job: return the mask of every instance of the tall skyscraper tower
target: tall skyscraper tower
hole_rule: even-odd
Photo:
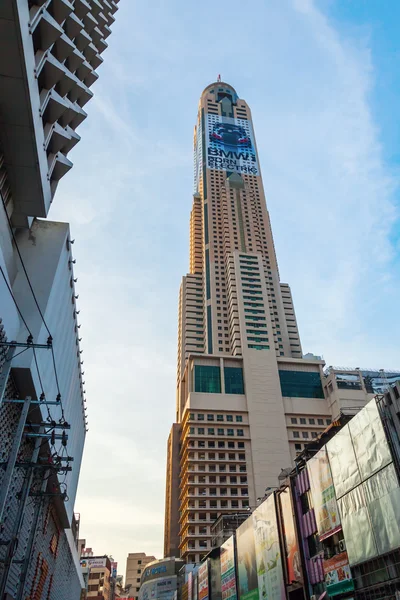
[[[317,427],[326,424],[329,413],[321,383],[323,362],[314,358],[304,360],[290,288],[286,283],[281,283],[261,174],[250,109],[229,84],[218,82],[208,86],[201,95],[194,137],[194,192],[190,223],[190,272],[182,280],[179,305],[176,423],[172,427],[168,445],[165,533],[165,555],[180,555],[189,562],[197,561],[210,549],[210,524],[222,512],[234,513],[255,506],[267,487],[276,486],[281,469],[289,467],[302,445],[296,441],[301,432],[291,430],[299,418],[307,424],[307,438],[317,434]]]

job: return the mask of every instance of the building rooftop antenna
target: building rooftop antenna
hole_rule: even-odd
[[[221,75],[219,74],[218,73],[217,82],[221,82]]]

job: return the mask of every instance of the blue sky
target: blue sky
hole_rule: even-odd
[[[178,290],[181,276],[187,272],[189,216],[192,198],[192,137],[200,92],[220,73],[252,107],[255,132],[282,280],[291,284],[304,351],[323,355],[328,365],[400,368],[398,302],[399,292],[399,144],[400,111],[398,78],[400,43],[396,29],[400,8],[393,0],[255,0],[247,5],[235,0],[228,5],[208,0],[198,3],[177,0],[145,2],[122,0],[94,90],[95,96],[87,108],[89,117],[79,130],[82,140],[69,156],[75,165],[60,185],[50,218],[71,222],[79,294],[89,414],[89,429],[76,508],[81,514],[81,533],[96,552],[114,554],[124,572],[127,552],[142,551],[162,556],[166,441],[175,410],[175,376]]]

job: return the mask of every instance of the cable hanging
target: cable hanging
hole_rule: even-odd
[[[29,287],[35,303],[43,323],[47,331],[48,335],[47,343],[51,350],[52,356],[52,360],[56,383],[57,391],[57,399],[60,403],[61,411],[61,417],[60,422],[65,422],[65,417],[61,394],[53,344],[53,338],[38,302],[21,254],[14,232],[12,224],[8,214],[4,200],[2,199],[4,210],[11,234]],[[0,265],[1,272],[13,299],[19,314],[25,325],[28,331],[31,342],[33,341],[33,335],[28,327],[15,299],[11,289],[6,278],[3,270]],[[34,352],[36,365],[37,366],[36,354]]]

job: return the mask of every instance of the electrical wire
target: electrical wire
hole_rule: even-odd
[[[15,246],[24,272],[30,289],[34,300],[40,315],[50,338],[51,338],[51,334],[43,315],[35,294],[31,283],[23,260],[17,243],[12,224],[6,208],[5,202],[2,197],[3,205],[6,217]]]
[[[41,390],[41,398],[45,399],[45,395],[43,387],[43,385],[40,373],[37,359],[36,352],[34,347],[32,347],[34,359],[38,376],[39,381]],[[48,419],[51,420],[51,415],[49,407],[46,402],[46,406],[48,415]]]
[[[14,232],[12,224],[7,211],[4,199],[2,199],[4,210],[11,234],[29,287],[40,316],[49,336],[47,341],[50,346],[52,354],[52,359],[58,395],[57,398],[59,399],[61,408],[61,417],[60,422],[64,422],[65,418],[60,389],[56,363],[53,345],[53,338],[50,331],[41,309],[37,299],[19,248]],[[25,321],[13,295],[3,270],[0,266],[5,281],[19,313],[31,337],[34,338]]]
[[[10,359],[9,359],[4,362],[10,362],[17,357],[23,353],[30,349],[30,347],[28,347],[18,353],[13,355]]]
[[[0,269],[5,282],[9,292],[13,300],[17,310],[29,334],[32,336],[31,330],[30,329],[27,324],[25,319],[24,318],[20,309],[14,296],[11,288],[6,277],[2,267],[0,264]]]

